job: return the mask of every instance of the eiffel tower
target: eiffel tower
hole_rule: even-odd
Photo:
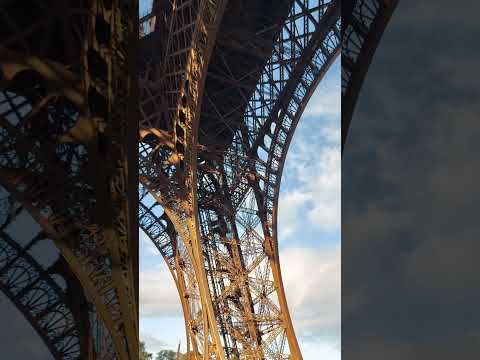
[[[195,359],[302,359],[286,301],[279,260],[277,226],[278,200],[283,167],[290,142],[308,100],[341,50],[340,31],[340,1],[278,0],[215,0],[178,0],[174,1],[154,1],[151,11],[140,19],[141,54],[139,87],[140,99],[139,193],[140,201],[139,218],[141,229],[153,242],[166,262],[177,287],[184,315],[188,353]]]
[[[138,42],[138,6],[136,1],[104,0],[33,0],[29,1],[5,0],[0,5],[0,146],[0,288],[30,323],[55,359],[136,359],[138,352],[137,279],[138,245],[136,156],[137,130],[136,113],[139,105],[135,102],[136,81],[135,52],[131,45]],[[58,258],[47,265],[37,250],[42,249],[40,254],[50,252]]]
[[[342,120],[342,154],[358,97],[359,94],[375,52],[388,23],[395,9],[398,4],[399,0],[351,0],[342,2],[342,110],[341,114]]]
[[[55,359],[137,359],[138,349],[138,226],[149,236],[166,262],[177,287],[184,315],[189,356],[194,359],[302,359],[284,293],[278,252],[277,211],[282,172],[288,148],[307,102],[334,60],[342,50],[342,149],[360,88],[379,40],[398,0],[358,0],[344,3],[340,27],[340,1],[304,0],[155,0],[149,13],[138,19],[138,2],[131,0],[39,0],[23,1],[4,0],[0,6],[0,228],[0,288],[32,326]],[[42,246],[56,258],[48,263],[35,253]]]

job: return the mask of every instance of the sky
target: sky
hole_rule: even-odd
[[[0,336],[2,347],[2,353],[1,358],[12,359],[49,360],[53,358],[48,349],[29,322],[2,290],[0,292],[0,317],[2,320],[2,324],[8,324],[8,326],[0,326]],[[2,229],[2,238],[4,232],[9,235],[12,240],[22,247],[27,246],[31,239],[38,234],[40,227],[24,209],[10,224]],[[27,251],[36,260],[37,264],[46,269],[55,262],[59,255],[58,251],[51,240],[43,239]],[[0,238],[0,272],[2,276],[5,276],[4,268],[8,259],[5,245],[6,241]],[[5,189],[0,185],[0,199],[4,200],[8,195]],[[63,288],[62,278],[55,275],[51,279],[57,280],[57,285]],[[0,224],[3,226],[6,219],[0,208]],[[23,264],[20,260],[18,264]],[[1,282],[5,281],[4,277]]]
[[[313,95],[304,113],[291,143],[283,174],[279,204],[279,245],[283,279],[290,311],[303,356],[305,360],[340,360],[340,207],[341,202],[340,185],[341,171],[340,158],[340,113],[341,109],[340,92],[340,62],[338,58]],[[158,251],[140,230],[140,336],[151,353],[167,348],[175,350],[180,340],[183,349],[185,342],[185,331],[182,312],[173,280]],[[141,5],[140,12],[145,13],[145,2]]]
[[[478,159],[480,148],[478,65],[480,58],[478,14],[480,10],[479,2],[438,0],[433,8],[431,2],[401,0],[383,36],[361,90],[342,158],[342,257],[345,264],[342,271],[342,348],[344,357],[362,360],[399,359],[472,359],[477,357],[480,341],[480,298],[479,275],[480,231],[478,215],[480,173]]]

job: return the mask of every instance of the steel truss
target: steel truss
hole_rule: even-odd
[[[86,299],[80,284],[62,257],[57,256],[57,261],[50,260],[47,266],[37,261],[39,251],[45,253],[51,243],[46,234],[21,206],[0,187],[0,258],[0,289],[21,312],[30,323],[50,351],[54,359],[72,360],[77,359],[113,359],[115,354],[111,340],[102,325],[98,321],[92,304]],[[52,257],[52,253],[43,258]]]
[[[138,336],[136,286],[133,265],[136,261],[136,218],[129,213],[127,192],[135,191],[136,180],[131,167],[135,159],[127,159],[128,147],[136,145],[135,134],[131,135],[129,118],[134,118],[135,106],[128,101],[132,93],[133,68],[128,42],[135,38],[133,14],[139,12],[134,1],[104,0],[67,1],[63,0],[18,2],[4,0],[0,6],[0,27],[4,35],[0,41],[0,183],[41,227],[43,233],[54,242],[74,276],[80,283],[86,298],[93,304],[94,313],[89,328],[105,328],[106,350],[99,343],[91,356],[108,359],[134,359],[138,352]],[[76,342],[79,324],[71,322],[74,312],[54,300],[64,298],[64,290],[60,289],[26,257],[26,251],[10,244],[2,249],[10,255],[15,251],[22,256],[29,279],[45,286],[53,310],[58,304],[58,314],[62,316],[70,330],[55,327],[53,318],[32,313],[36,308],[22,308],[26,294],[17,292],[13,267],[3,267],[4,274],[12,274],[12,278],[4,278],[3,287],[43,338],[56,358],[85,358]],[[26,292],[33,285],[24,283]]]
[[[353,0],[342,3],[342,17],[343,21],[342,28],[342,153],[359,93],[369,67],[384,31],[399,1],[400,0]]]
[[[68,302],[68,296],[72,297],[74,289],[62,288],[49,271],[45,270],[35,259],[30,252],[38,243],[45,240],[45,234],[38,232],[22,246],[19,240],[12,238],[17,234],[10,229],[22,212],[23,208],[10,197],[6,196],[0,200],[0,287],[3,291],[30,322],[50,351],[55,359],[72,359],[87,358],[89,343],[82,343],[82,337],[88,330],[88,316],[83,319],[76,319],[82,312],[80,306],[72,310],[73,305],[79,305],[84,301],[82,292],[78,293],[76,303]],[[62,276],[63,282],[66,283],[66,276]],[[74,287],[75,283],[69,282]]]
[[[297,124],[312,93],[340,51],[340,1],[284,1],[284,14],[274,23],[266,24],[251,37],[243,41],[228,41],[242,57],[228,48],[223,34],[227,33],[236,40],[241,37],[222,25],[222,16],[230,20],[228,11],[239,3],[230,0],[227,9],[224,1],[174,1],[142,18],[148,23],[140,35],[145,46],[149,48],[159,30],[166,34],[156,44],[160,55],[146,63],[140,78],[141,106],[139,158],[140,162],[140,227],[152,240],[164,258],[175,280],[184,312],[189,352],[196,358],[283,359],[302,359],[288,310],[281,277],[277,236],[277,211],[281,176],[288,148]]]

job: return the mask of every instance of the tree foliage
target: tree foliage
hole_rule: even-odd
[[[155,360],[176,360],[176,352],[175,352],[171,350],[160,350],[162,351],[158,352]]]
[[[140,340],[139,349],[139,360],[177,360],[177,352],[170,350],[162,350],[158,352],[154,359],[154,354],[149,353],[146,349],[145,343],[141,341]],[[187,360],[188,358],[187,354],[179,354],[178,360]]]
[[[156,357],[155,360],[177,360],[177,354],[175,351],[169,350],[160,350],[162,351],[158,352]],[[185,354],[179,354],[179,360],[187,360],[187,355]]]
[[[139,360],[153,360],[153,355],[150,353],[148,353],[145,347],[145,343],[141,341],[140,343],[139,350]]]

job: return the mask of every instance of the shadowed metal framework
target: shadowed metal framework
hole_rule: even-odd
[[[342,113],[342,154],[345,143],[358,96],[362,85],[376,49],[387,25],[399,1],[400,0],[351,0],[342,2]]]
[[[0,140],[1,221],[0,226],[0,287],[25,316],[43,340],[55,359],[135,359],[138,355],[137,288],[135,270],[137,259],[138,229],[137,218],[128,199],[136,196],[137,181],[135,172],[137,137],[137,121],[127,121],[136,117],[137,105],[129,100],[134,94],[136,76],[129,41],[138,42],[136,26],[138,9],[135,1],[105,0],[41,0],[23,1],[5,0],[0,5]],[[61,256],[53,265],[46,267],[30,250],[51,241]],[[26,241],[7,229],[22,222],[36,225],[39,230]]]
[[[113,359],[115,354],[111,340],[102,325],[98,323],[93,305],[85,297],[80,284],[47,235],[31,217],[25,209],[2,188],[0,198],[0,289],[21,312],[34,328],[55,359]],[[42,253],[44,260],[38,259]]]
[[[196,359],[302,359],[286,302],[280,268],[277,235],[277,210],[282,171],[289,145],[300,117],[315,88],[340,52],[340,1],[302,0],[261,1],[255,0],[204,1],[200,0],[153,1],[152,11],[140,19],[141,69],[140,73],[139,226],[156,246],[169,267],[177,287],[184,315],[189,356]]]

